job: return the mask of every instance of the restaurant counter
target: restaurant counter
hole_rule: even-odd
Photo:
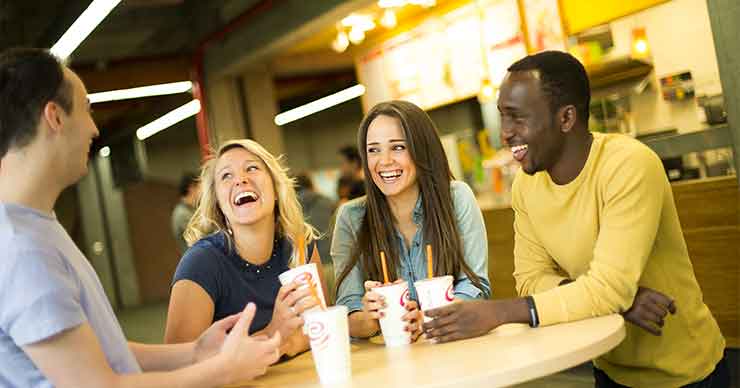
[[[737,348],[740,344],[740,323],[738,315],[738,302],[740,298],[740,240],[738,184],[735,175],[672,183],[674,195],[684,235],[697,279],[703,292],[704,300],[717,320],[729,347]],[[514,267],[513,254],[514,243],[513,212],[509,206],[493,203],[489,200],[481,198],[480,205],[483,211],[488,236],[489,256],[489,278],[492,284],[494,298],[508,298],[516,296],[513,274]]]

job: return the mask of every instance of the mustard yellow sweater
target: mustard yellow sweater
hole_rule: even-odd
[[[556,185],[545,171],[529,176],[520,171],[513,184],[512,204],[515,214],[515,277],[517,290],[521,296],[533,294],[542,326],[623,312],[630,307],[639,286],[651,288],[674,298],[678,313],[667,317],[662,336],[654,336],[634,325],[626,323],[626,339],[612,351],[595,360],[596,365],[618,383],[633,387],[676,387],[700,380],[707,376],[722,357],[725,343],[715,319],[703,301],[683,237],[671,189],[659,158],[645,145],[627,136],[595,134],[586,164],[577,178],[565,185]],[[564,278],[573,279],[571,284],[557,286]]]

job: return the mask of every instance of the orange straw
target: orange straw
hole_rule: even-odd
[[[432,248],[430,244],[426,244],[427,261],[427,265],[428,279],[431,279],[433,276],[433,265],[432,252]]]
[[[385,255],[384,251],[380,251],[381,262],[383,273],[384,281],[385,285],[389,283],[388,273]]]
[[[317,292],[315,283],[313,281],[309,281],[309,288],[311,295],[316,301],[319,305],[323,311],[326,311],[326,307],[323,303],[322,301],[319,297]]]
[[[303,265],[306,263],[305,252],[305,239],[303,238],[299,238],[298,240],[299,260],[299,265]]]

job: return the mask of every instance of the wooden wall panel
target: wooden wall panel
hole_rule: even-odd
[[[170,285],[175,269],[180,258],[176,244],[171,232],[170,223],[171,212],[179,199],[178,191],[174,186],[162,183],[152,182],[139,182],[128,186],[124,190],[125,203],[129,223],[130,235],[135,264],[139,282],[141,302],[145,304],[165,301],[169,300]]]

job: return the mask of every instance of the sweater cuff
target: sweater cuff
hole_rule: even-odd
[[[559,287],[555,287],[551,289],[534,295],[533,296],[538,314],[540,326],[546,326],[560,323],[568,321],[568,314],[565,302],[562,298],[560,292]]]

